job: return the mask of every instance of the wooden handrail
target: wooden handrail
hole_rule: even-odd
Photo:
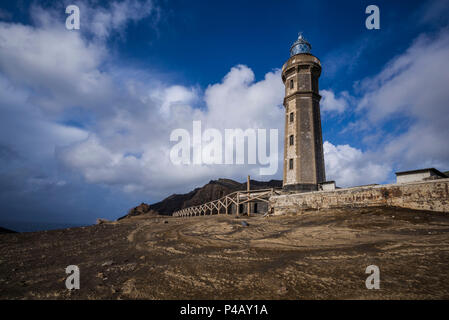
[[[227,214],[228,208],[234,204],[237,206],[237,215],[239,212],[239,204],[248,203],[256,201],[260,201],[269,202],[264,199],[263,200],[261,195],[257,196],[257,194],[264,193],[269,193],[270,196],[280,189],[274,188],[269,189],[243,190],[235,191],[218,199],[204,203],[200,205],[193,206],[185,208],[175,211],[172,215],[177,217],[180,216],[188,216],[199,213],[203,212],[204,216],[209,209],[212,214],[214,208],[217,209],[217,214],[219,214],[222,207],[224,207]],[[240,199],[242,196],[248,198],[240,203]]]

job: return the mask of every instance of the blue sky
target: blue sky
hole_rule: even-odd
[[[342,186],[394,182],[394,171],[428,167],[449,170],[448,126],[449,40],[449,1],[224,1],[180,1],[134,0],[84,1],[14,1],[0,4],[0,165],[0,225],[14,227],[20,222],[40,223],[89,224],[99,217],[115,219],[140,202],[155,202],[173,193],[183,193],[220,177],[243,181],[248,173],[258,180],[282,179],[282,161],[274,176],[258,176],[258,165],[217,165],[177,167],[169,162],[170,132],[178,127],[192,131],[192,120],[201,120],[206,128],[259,128],[283,130],[282,84],[279,69],[289,56],[289,48],[300,30],[312,45],[312,53],[321,60],[323,69],[320,81],[323,132],[327,178]],[[65,6],[75,3],[81,10],[81,29],[69,31],[65,29]],[[380,8],[380,30],[367,30],[365,8],[373,3]],[[282,140],[278,149],[282,155]]]

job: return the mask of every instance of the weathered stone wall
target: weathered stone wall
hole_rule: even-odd
[[[257,202],[252,202],[250,203],[251,207],[250,209],[251,214],[265,214],[268,210],[268,203],[266,202],[261,201]],[[238,212],[242,215],[246,215],[247,213],[247,203],[243,204],[240,204],[240,212]],[[237,213],[237,209],[236,205],[231,205],[227,212],[230,214],[235,214]],[[222,209],[222,214],[224,211],[224,209]],[[255,212],[256,210],[257,208],[257,212]],[[216,213],[216,212],[217,211],[213,212]]]
[[[449,212],[449,179],[440,179],[438,180],[401,184],[397,184],[357,187],[344,189],[340,189],[333,191],[321,191],[305,193],[288,194],[276,196],[271,196],[270,201],[271,211],[275,214],[282,214],[297,213],[303,210],[332,208],[353,207],[388,206],[402,207],[413,209],[429,210],[441,212]]]

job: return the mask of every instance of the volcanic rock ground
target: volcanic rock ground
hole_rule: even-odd
[[[367,209],[348,209],[308,212],[294,216],[262,217],[205,216],[188,218],[179,218],[156,216],[141,216],[88,227],[42,232],[0,235],[0,299],[449,299],[449,214],[390,208],[371,208]],[[65,267],[72,264],[80,266],[81,289],[69,291],[65,287]],[[366,267],[373,264],[380,268],[380,290],[369,290],[365,288]],[[240,223],[244,220],[250,224],[245,227]]]

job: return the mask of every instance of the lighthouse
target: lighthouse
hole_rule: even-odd
[[[321,64],[318,58],[311,54],[311,44],[300,34],[290,49],[290,57],[282,68],[282,79],[285,86],[285,96],[283,104],[285,108],[284,164],[283,169],[283,189],[292,190],[303,192],[318,190],[318,185],[326,181],[325,172],[320,111],[319,78],[321,73]]]

